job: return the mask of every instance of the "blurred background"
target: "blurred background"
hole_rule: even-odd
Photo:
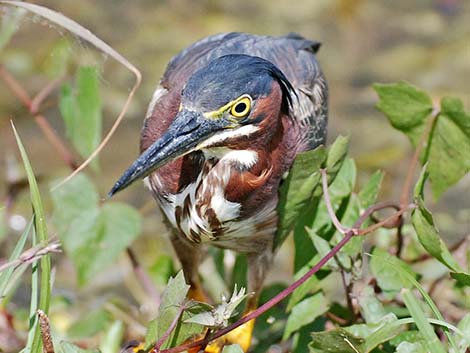
[[[270,35],[282,35],[294,31],[307,38],[323,42],[317,57],[329,82],[330,99],[329,136],[330,142],[339,134],[350,135],[350,153],[357,161],[359,186],[374,170],[381,169],[386,172],[381,199],[397,199],[411,151],[408,140],[390,127],[385,117],[374,108],[377,98],[370,85],[375,82],[385,83],[406,80],[429,92],[437,103],[442,96],[451,95],[463,99],[466,109],[470,109],[470,1],[460,0],[381,1],[369,0],[306,0],[288,1],[246,0],[160,1],[88,0],[74,1],[53,0],[33,2],[59,11],[86,27],[110,45],[142,71],[143,81],[122,124],[99,158],[99,172],[90,172],[103,198],[123,170],[138,156],[139,133],[149,100],[170,58],[188,45],[201,38],[219,32],[239,31]],[[133,76],[121,66],[58,27],[28,14],[9,44],[0,52],[1,63],[34,95],[50,80],[47,75],[51,52],[57,42],[67,37],[73,44],[73,53],[84,63],[91,57],[100,65],[104,123],[103,132],[107,132],[121,109],[133,83]],[[27,111],[0,80],[0,195],[6,195],[8,175],[14,174],[13,160],[18,152],[8,121],[13,120],[23,140],[36,173],[41,180],[43,193],[47,194],[50,180],[64,177],[70,172],[45,139]],[[145,216],[143,234],[132,246],[146,267],[152,265],[156,255],[170,251],[165,236],[167,232],[161,223],[161,217],[145,189],[138,183],[117,196],[118,200],[128,202],[141,209]],[[436,212],[437,225],[451,244],[468,233],[470,228],[470,179],[468,175],[432,207]],[[128,260],[123,255],[118,272],[116,267],[98,276],[93,288],[105,291],[109,286],[118,287],[122,280],[131,281],[126,274],[131,273]],[[9,234],[17,234],[25,226],[29,208],[27,192],[18,196],[7,224]],[[56,276],[56,291],[76,291],[70,263],[62,257]],[[60,135],[64,137],[64,126],[56,105],[57,99],[54,95],[44,107],[43,114]],[[292,264],[281,256],[274,280],[290,277]]]

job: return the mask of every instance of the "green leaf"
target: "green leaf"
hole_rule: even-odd
[[[120,321],[115,321],[109,328],[105,333],[100,343],[100,353],[112,353],[119,352],[124,335],[125,328],[123,323]]]
[[[383,317],[380,321],[374,323],[364,324],[357,324],[344,329],[356,336],[364,338],[364,340],[360,347],[359,351],[366,353],[370,352],[379,345],[390,340],[398,335],[403,330],[402,325],[393,313],[389,313]]]
[[[156,342],[158,338],[163,336],[163,335],[170,326],[186,299],[186,296],[190,287],[186,282],[182,271],[179,271],[175,277],[170,279],[167,286],[162,294],[161,301],[157,318],[152,321],[156,321],[155,331],[148,331],[146,337],[146,346],[148,347]],[[166,347],[165,343],[162,347]]]
[[[237,344],[232,344],[234,345],[224,346],[222,353],[244,353],[240,346]]]
[[[347,155],[349,143],[349,137],[339,135],[333,143],[328,149],[328,154],[326,162],[326,168],[329,175],[336,175],[340,169]]]
[[[360,292],[357,298],[359,306],[360,307],[362,316],[367,323],[376,323],[382,321],[387,314],[387,313],[383,305],[378,299],[373,288],[369,286],[367,286]]]
[[[381,111],[386,115],[393,127],[401,131],[407,135],[415,146],[416,146],[423,131],[424,124],[427,117],[433,110],[432,101],[428,94],[414,86],[406,82],[401,82],[392,84],[374,84],[373,87],[380,99],[376,106]]]
[[[398,261],[398,258],[392,257],[392,260],[386,257],[382,257],[381,261],[390,265],[391,265],[390,271],[398,273],[402,280],[407,282],[411,284],[416,287],[435,316],[440,322],[445,322],[443,316],[432,299],[424,288],[420,284],[416,279],[413,273],[405,268],[393,262],[394,261]],[[447,327],[443,329],[447,337],[451,347],[453,347],[454,351],[457,351],[456,343],[452,336],[449,332]],[[418,185],[422,183],[422,179],[419,180]]]
[[[7,233],[6,217],[5,210],[4,208],[0,208],[0,240],[1,242]]]
[[[111,318],[110,314],[106,310],[100,309],[88,313],[75,322],[69,327],[67,331],[67,335],[69,338],[76,339],[89,338],[104,330],[109,323]]]
[[[328,254],[331,250],[331,247],[328,241],[319,236],[312,230],[308,230],[311,240],[314,245],[319,257],[322,258]],[[335,258],[331,258],[325,265],[325,267],[329,267],[333,270],[339,270],[339,267]]]
[[[7,45],[14,34],[18,31],[21,21],[26,13],[25,9],[15,8],[8,8],[4,14],[2,12],[2,21],[0,29],[0,51]]]
[[[25,246],[25,244],[31,231],[33,220],[31,220],[16,244],[7,262],[11,262],[17,259],[21,254]],[[9,286],[15,267],[12,266],[1,272],[0,277],[0,302],[3,302],[4,298],[6,294],[7,286]]]
[[[470,275],[465,273],[451,272],[450,275],[453,278],[457,281],[457,285],[461,287],[470,287]]]
[[[46,245],[49,239],[43,205],[38,185],[27,154],[25,149],[17,132],[13,124],[12,126],[27,176],[30,189],[30,197],[32,205],[34,217],[34,228],[40,243]],[[42,310],[47,315],[49,311],[51,290],[51,262],[50,255],[48,254],[41,257],[40,261],[40,288],[38,309]],[[42,349],[42,341],[40,335],[39,327],[36,325],[34,337],[31,350],[34,353],[40,353]]]
[[[135,209],[125,204],[119,203],[110,203],[103,206],[99,215],[93,224],[94,238],[87,242],[74,253],[75,262],[80,264],[78,269],[79,279],[79,283],[83,284],[90,279],[99,271],[114,262],[117,257],[125,250],[140,233],[141,221],[141,216]],[[87,218],[80,219],[85,223]],[[73,223],[77,226],[78,221]]]
[[[72,86],[69,84],[63,84],[60,89],[59,102],[59,109],[62,117],[64,121],[66,133],[67,137],[71,140],[74,145],[74,147],[78,149],[75,145],[75,136],[76,134],[75,129],[75,125],[77,125],[79,120],[79,110],[73,90]]]
[[[354,336],[345,330],[340,328],[335,330],[322,332],[316,332],[312,333],[312,341],[309,345],[309,349],[311,353],[365,353],[359,349],[364,339]]]
[[[94,209],[98,209],[99,196],[95,186],[89,178],[84,174],[78,174],[64,185],[54,190],[51,194],[54,207],[54,213],[53,218],[54,224],[61,233],[66,232],[72,222],[82,213],[86,210]]]
[[[72,53],[72,48],[71,44],[69,40],[65,38],[60,38],[50,51],[50,53],[46,60],[44,64],[44,69],[47,75],[52,78],[57,78],[62,76],[67,73],[67,67],[71,57]]]
[[[101,353],[97,350],[91,349],[83,349],[69,342],[62,341],[61,343],[60,341],[60,349],[62,353]]]
[[[175,272],[173,263],[173,259],[171,255],[160,254],[152,266],[148,270],[149,274],[153,280],[157,285],[163,285],[167,283],[169,279]]]
[[[281,244],[290,232],[298,218],[303,214],[310,205],[312,201],[314,191],[319,185],[321,177],[320,173],[320,169],[326,158],[326,152],[325,147],[321,146],[316,149],[299,154],[296,158],[291,168],[287,177],[282,184],[280,190],[280,196],[278,208],[279,216],[278,228],[275,240],[275,248]]]
[[[319,289],[318,288],[319,280],[316,276],[313,276],[308,279],[301,285],[290,295],[287,307],[287,311],[291,311],[294,306],[304,298],[307,294]],[[295,273],[294,280],[298,279],[308,272],[314,264],[320,260],[320,256],[314,256],[312,260],[300,269]]]
[[[312,322],[319,316],[328,311],[329,303],[328,301],[322,293],[318,293],[300,302],[293,307],[290,315],[287,321],[283,336],[283,341],[290,337],[291,334],[299,329],[304,326]]]
[[[116,259],[132,242],[140,234],[141,224],[141,217],[137,210],[125,204],[108,202],[100,208],[98,204],[98,195],[91,181],[84,175],[78,175],[68,183],[55,190],[52,195],[54,206],[54,219],[65,249],[71,258],[77,270],[79,284],[83,285]]]
[[[424,184],[427,177],[426,167],[425,166],[415,187],[414,196],[417,208],[413,209],[411,216],[413,226],[420,242],[427,251],[434,257],[454,272],[463,272],[459,265],[453,257],[443,241],[440,237],[437,228],[435,227],[432,215],[425,207],[423,197]]]
[[[79,69],[76,83],[78,92],[77,93],[77,101],[81,116],[80,117],[80,123],[76,125],[78,137],[81,141],[78,150],[84,157],[90,155],[100,142],[102,126],[101,105],[101,100],[99,92],[99,75],[97,67],[91,66],[84,66]]]
[[[362,209],[365,209],[369,207],[374,204],[377,200],[381,185],[383,180],[384,174],[382,171],[376,171],[369,179],[366,183],[362,189],[358,194],[359,201]]]
[[[441,102],[441,113],[437,116],[428,140],[427,152],[428,160],[428,168],[433,194],[436,199],[451,186],[457,183],[464,175],[470,171],[470,129],[470,115],[464,111],[463,104],[460,100],[452,98],[444,98]]]
[[[391,255],[387,252],[376,247],[373,251],[370,263],[371,272],[375,277],[380,288],[387,294],[392,297],[403,288],[411,288],[412,284],[408,278],[402,274],[402,272],[398,270],[401,269],[408,274],[414,279],[416,275],[408,264],[397,258]]]
[[[100,142],[102,127],[101,99],[99,92],[99,76],[98,69],[93,66],[84,66],[79,68],[76,78],[75,93],[69,84],[62,87],[59,99],[59,107],[66,126],[67,134],[72,141],[73,145],[82,157],[86,158],[94,151]]]
[[[151,321],[151,323],[148,327],[145,343],[147,349],[151,347],[158,339],[164,335],[176,317],[181,312],[182,307],[186,305],[186,296],[190,286],[186,284],[182,271],[180,271],[175,278],[171,278],[165,290],[162,295],[159,311],[157,318]],[[172,347],[178,345],[192,336],[203,332],[204,327],[198,324],[190,323],[185,323],[185,321],[205,310],[207,310],[207,306],[196,303],[195,306],[186,308],[182,314],[176,327],[171,333],[161,347],[166,348]]]
[[[458,327],[463,334],[463,336],[459,337],[458,336],[460,351],[465,352],[470,346],[470,313],[467,313],[461,320],[458,325]]]
[[[433,328],[425,316],[420,306],[418,300],[414,296],[409,289],[403,289],[401,293],[403,300],[421,334],[422,334],[424,339],[424,343],[428,351],[432,353],[445,353],[445,350],[436,334],[435,333]]]
[[[413,343],[404,341],[406,342],[402,342],[397,346],[396,351],[396,353],[427,353],[428,351],[425,346],[422,342],[413,342]]]

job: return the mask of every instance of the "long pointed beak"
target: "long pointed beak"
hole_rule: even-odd
[[[143,152],[123,174],[115,184],[108,194],[109,197],[122,190],[138,179],[142,179],[155,170],[167,163],[192,151],[198,144],[211,136],[220,129],[218,121],[206,119],[201,113],[187,110],[182,110],[176,117],[163,136],[152,144],[147,150]]]

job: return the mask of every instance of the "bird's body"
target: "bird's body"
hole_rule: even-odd
[[[215,59],[224,55],[243,54],[264,58],[280,68],[294,88],[300,103],[294,102],[295,106],[303,106],[295,117],[283,112],[269,138],[263,138],[263,132],[250,132],[250,124],[245,127],[246,141],[229,146],[225,144],[189,154],[165,165],[149,175],[147,184],[154,192],[169,222],[185,240],[195,244],[207,242],[220,247],[245,252],[262,251],[271,242],[276,229],[276,210],[278,195],[277,190],[282,177],[287,172],[297,153],[307,150],[323,142],[326,119],[326,86],[313,54],[318,44],[296,37],[275,38],[235,33],[211,36],[194,44],[172,59],[149,106],[146,122],[142,131],[141,147],[143,151],[164,134],[179,108],[182,90],[189,76]],[[221,97],[220,107],[231,99]],[[228,68],[222,68],[227,74]]]
[[[320,45],[295,35],[280,37],[258,36],[240,33],[230,33],[208,37],[190,46],[172,59],[150,103],[141,136],[141,156],[116,184],[111,194],[125,187],[137,178],[146,177],[146,183],[156,198],[172,230],[172,242],[187,278],[193,287],[199,287],[197,269],[201,254],[200,248],[203,243],[248,254],[249,290],[259,294],[274,251],[273,242],[277,226],[278,188],[298,153],[311,149],[324,142],[327,122],[327,86],[314,55]],[[248,304],[251,309],[256,305],[258,294]]]

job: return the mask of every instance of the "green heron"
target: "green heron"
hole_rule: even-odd
[[[247,312],[255,309],[266,273],[272,262],[274,251],[273,245],[277,224],[278,189],[298,153],[315,148],[325,142],[327,119],[327,84],[315,57],[320,44],[292,34],[282,37],[259,36],[241,33],[230,33],[211,36],[197,42],[185,49],[171,60],[149,105],[141,135],[140,146],[142,153],[116,183],[110,192],[111,196],[142,177],[155,197],[172,232],[171,241],[191,289],[190,293],[193,298],[204,299],[197,268],[202,256],[201,246],[205,244],[248,254],[248,291],[255,293],[247,302]],[[253,322],[244,327],[244,337],[235,338],[245,351],[249,348]]]

